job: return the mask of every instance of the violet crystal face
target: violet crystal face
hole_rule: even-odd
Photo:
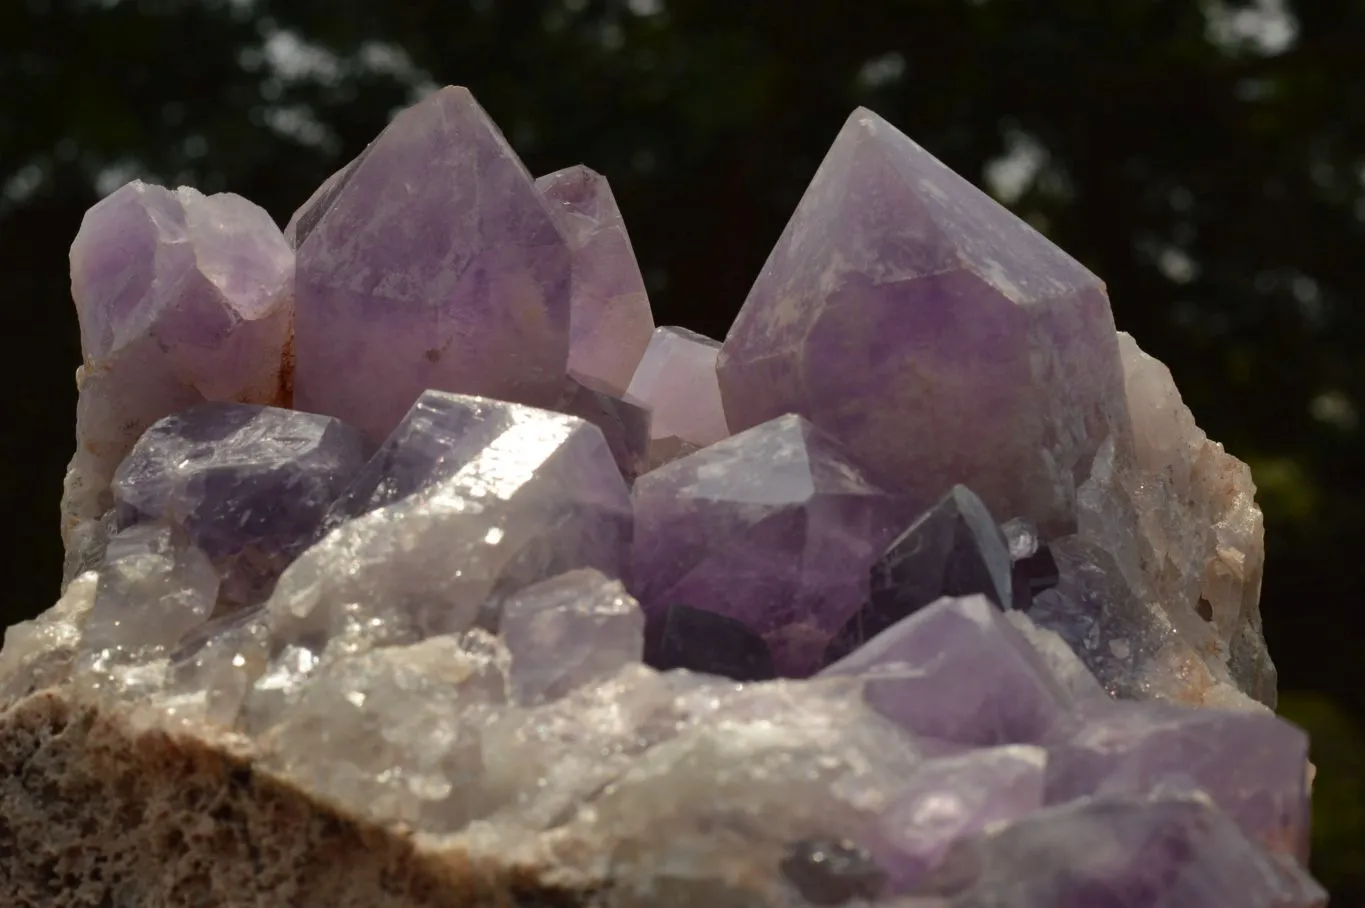
[[[453,868],[479,868],[478,900],[581,908],[709,905],[751,908],[1324,908],[1326,896],[1306,872],[1310,774],[1305,734],[1272,714],[1276,683],[1257,609],[1265,542],[1249,470],[1200,431],[1167,370],[1115,329],[1101,280],[876,115],[859,109],[839,133],[722,344],[680,328],[656,328],[621,214],[605,178],[581,165],[534,180],[468,90],[446,87],[407,110],[301,206],[283,233],[245,199],[131,184],[91,209],[72,248],[72,282],[83,342],[77,444],[62,503],[67,585],[51,610],[7,630],[0,654],[0,748],[25,769],[0,799],[37,817],[0,850],[0,905],[52,890],[52,848],[73,848],[119,875],[63,873],[92,903],[169,904],[185,900],[184,881],[140,845],[169,842],[215,872],[194,883],[197,904],[238,904],[245,879],[262,906],[321,891],[298,867],[319,867],[353,902],[405,908],[468,901]],[[227,764],[232,803],[271,814],[259,849],[201,853],[205,817],[181,786]],[[442,870],[418,889],[366,877],[387,853]],[[316,844],[322,827],[355,844],[345,861]],[[83,781],[44,769],[69,752]],[[89,717],[38,736],[62,711]],[[119,817],[115,842],[84,833]]]

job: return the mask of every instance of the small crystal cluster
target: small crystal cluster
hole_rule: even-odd
[[[1309,772],[1306,736],[1271,713],[1276,683],[1258,619],[1263,531],[1248,470],[1197,429],[1166,370],[1115,328],[1100,280],[869,110],[845,123],[723,343],[654,322],[629,239],[605,178],[581,166],[533,179],[468,91],[449,87],[406,111],[299,209],[284,232],[244,199],[130,184],[90,210],[71,252],[84,350],[77,436],[63,507],[69,585],[53,609],[8,631],[0,658],[0,705],[61,684],[105,708],[135,710],[175,733],[232,736],[260,769],[370,822],[431,836],[468,854],[531,862],[604,882],[623,904],[1018,906],[1022,908],[1314,908],[1325,896],[1305,872]]]

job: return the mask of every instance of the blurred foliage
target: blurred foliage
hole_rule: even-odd
[[[373,138],[392,111],[438,83],[468,84],[537,174],[582,161],[609,176],[627,220],[660,320],[720,336],[843,119],[860,103],[875,108],[956,169],[986,186],[1109,281],[1118,324],[1169,365],[1204,428],[1254,467],[1267,516],[1269,563],[1262,604],[1285,687],[1320,692],[1294,703],[1290,713],[1324,738],[1319,871],[1344,886],[1365,856],[1357,813],[1362,747],[1344,730],[1347,713],[1365,714],[1365,688],[1353,675],[1365,620],[1353,551],[1365,534],[1365,453],[1358,411],[1365,398],[1365,267],[1365,4],[1350,0],[925,0],[738,2],[730,0],[136,0],[7,0],[0,8],[0,327],[13,347],[0,362],[6,407],[0,492],[18,530],[8,547],[10,619],[49,604],[60,572],[55,508],[70,447],[78,339],[65,281],[65,252],[87,206],[130,176],[237,191],[284,220],[322,178]]]

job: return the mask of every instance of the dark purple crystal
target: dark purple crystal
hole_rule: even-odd
[[[765,641],[741,621],[720,614],[676,603],[668,607],[660,618],[649,626],[645,662],[658,670],[682,669],[726,677],[740,682],[765,681],[776,677],[772,656]]]

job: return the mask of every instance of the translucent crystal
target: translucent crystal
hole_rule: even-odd
[[[609,391],[620,396],[627,388],[655,328],[644,284],[623,219],[606,178],[581,164],[537,178],[536,185],[560,216],[561,224],[573,254],[573,280],[571,330],[568,370],[572,375],[603,383]]]
[[[585,377],[571,377],[566,380],[565,390],[555,410],[587,420],[600,428],[623,476],[630,482],[649,468],[651,412],[640,403],[622,398],[605,386]]]
[[[557,699],[585,683],[609,677],[626,665],[641,662],[644,644],[644,616],[638,604],[619,582],[591,569],[581,569],[526,587],[503,601],[499,631],[512,657],[511,682],[513,696],[519,703],[536,703]]]
[[[716,361],[720,343],[677,326],[656,328],[629,385],[626,398],[641,402],[651,410],[651,465],[658,466],[725,438],[730,434],[722,407],[716,375]]]
[[[848,447],[852,457],[878,478],[927,505],[958,482],[971,487],[994,513],[1028,516],[1050,531],[1065,530],[1075,519],[1075,487],[1106,435],[1128,431],[1112,314],[1100,279],[870,110],[859,109],[849,118],[824,159],[729,331],[717,366],[726,419],[735,433],[788,412],[800,413]]]
[[[116,473],[112,485],[123,524],[162,520],[185,531],[193,543],[212,560],[221,580],[220,598],[233,605],[257,603],[268,595],[280,571],[312,540],[323,514],[367,458],[367,447],[359,432],[332,418],[274,408],[230,403],[206,403],[157,421],[142,437]]]
[[[768,642],[778,673],[799,678],[819,669],[830,638],[867,599],[868,569],[905,518],[906,502],[871,485],[847,460],[839,447],[799,416],[779,418],[648,473],[637,481],[633,493],[636,517],[633,589],[654,624],[670,605],[683,604],[740,620]]]
[[[505,139],[466,89],[446,87],[399,114],[324,198],[311,199],[295,224],[298,236],[295,403],[301,409],[339,417],[377,440],[387,435],[425,389],[441,389],[551,407],[559,396],[569,353],[571,265],[569,246],[550,207]],[[299,231],[307,218],[312,229]]]
[[[87,212],[71,249],[72,292],[80,322],[84,364],[78,371],[77,450],[67,473],[63,503],[63,537],[69,551],[89,546],[86,536],[99,531],[94,523],[112,504],[108,486],[114,471],[142,432],[158,419],[208,399],[268,403],[281,400],[286,379],[284,351],[290,327],[294,257],[276,225],[264,210],[234,194],[206,195],[185,187],[174,191],[134,181],[104,199]]]

